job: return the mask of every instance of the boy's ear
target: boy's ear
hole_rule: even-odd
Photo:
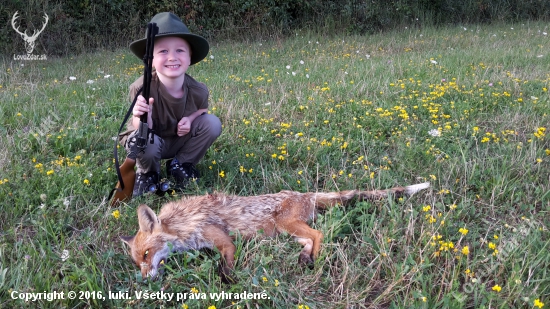
[[[142,204],[137,208],[138,219],[140,231],[146,233],[152,233],[155,229],[160,227],[160,223],[156,215],[153,210],[146,205]]]

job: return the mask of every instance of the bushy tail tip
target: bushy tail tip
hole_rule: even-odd
[[[412,185],[405,187],[405,195],[410,196],[422,190],[426,189],[430,187],[430,183],[428,182],[424,182],[426,183],[423,183]]]

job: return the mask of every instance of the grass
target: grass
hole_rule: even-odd
[[[550,301],[549,211],[550,207],[550,147],[549,130],[550,39],[546,23],[507,25],[453,27],[441,29],[407,29],[372,36],[329,38],[301,32],[285,40],[213,44],[209,57],[188,72],[211,88],[210,111],[221,118],[225,130],[198,166],[203,176],[200,183],[189,191],[196,194],[218,191],[242,195],[269,193],[285,189],[301,191],[330,191],[354,188],[381,188],[431,181],[433,188],[409,199],[396,201],[360,202],[345,209],[338,207],[319,215],[313,226],[325,234],[321,255],[312,270],[295,267],[300,247],[285,234],[273,239],[237,240],[237,285],[222,285],[217,274],[218,252],[180,253],[169,259],[162,281],[143,282],[119,237],[137,232],[136,207],[143,202],[158,210],[165,199],[144,197],[112,209],[105,198],[116,181],[112,157],[113,139],[127,107],[127,88],[142,72],[141,63],[126,50],[28,62],[3,59],[0,70],[0,307],[19,307],[222,308],[537,308]],[[11,296],[55,291],[65,293],[64,300],[26,302]],[[182,293],[183,300],[136,299],[135,292]],[[237,293],[264,293],[269,299],[216,299],[208,293]],[[132,299],[114,299],[107,292],[130,295]],[[67,292],[76,291],[79,299],[68,299]]]

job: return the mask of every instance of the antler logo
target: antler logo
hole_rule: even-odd
[[[49,19],[48,15],[45,12],[44,15],[45,21],[42,27],[39,31],[35,30],[32,36],[28,36],[26,32],[28,31],[23,32],[19,31],[19,26],[16,27],[16,20],[19,16],[17,11],[13,16],[12,21],[12,26],[15,31],[22,36],[22,37],[25,42],[25,46],[27,53],[27,54],[31,54],[33,51],[35,46],[35,42],[39,34],[43,31],[47,24]]]

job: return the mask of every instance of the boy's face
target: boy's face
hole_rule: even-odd
[[[177,78],[183,76],[186,72],[190,64],[191,53],[191,49],[188,43],[184,39],[176,37],[165,37],[155,40],[153,66],[156,70],[158,74],[168,78]]]

